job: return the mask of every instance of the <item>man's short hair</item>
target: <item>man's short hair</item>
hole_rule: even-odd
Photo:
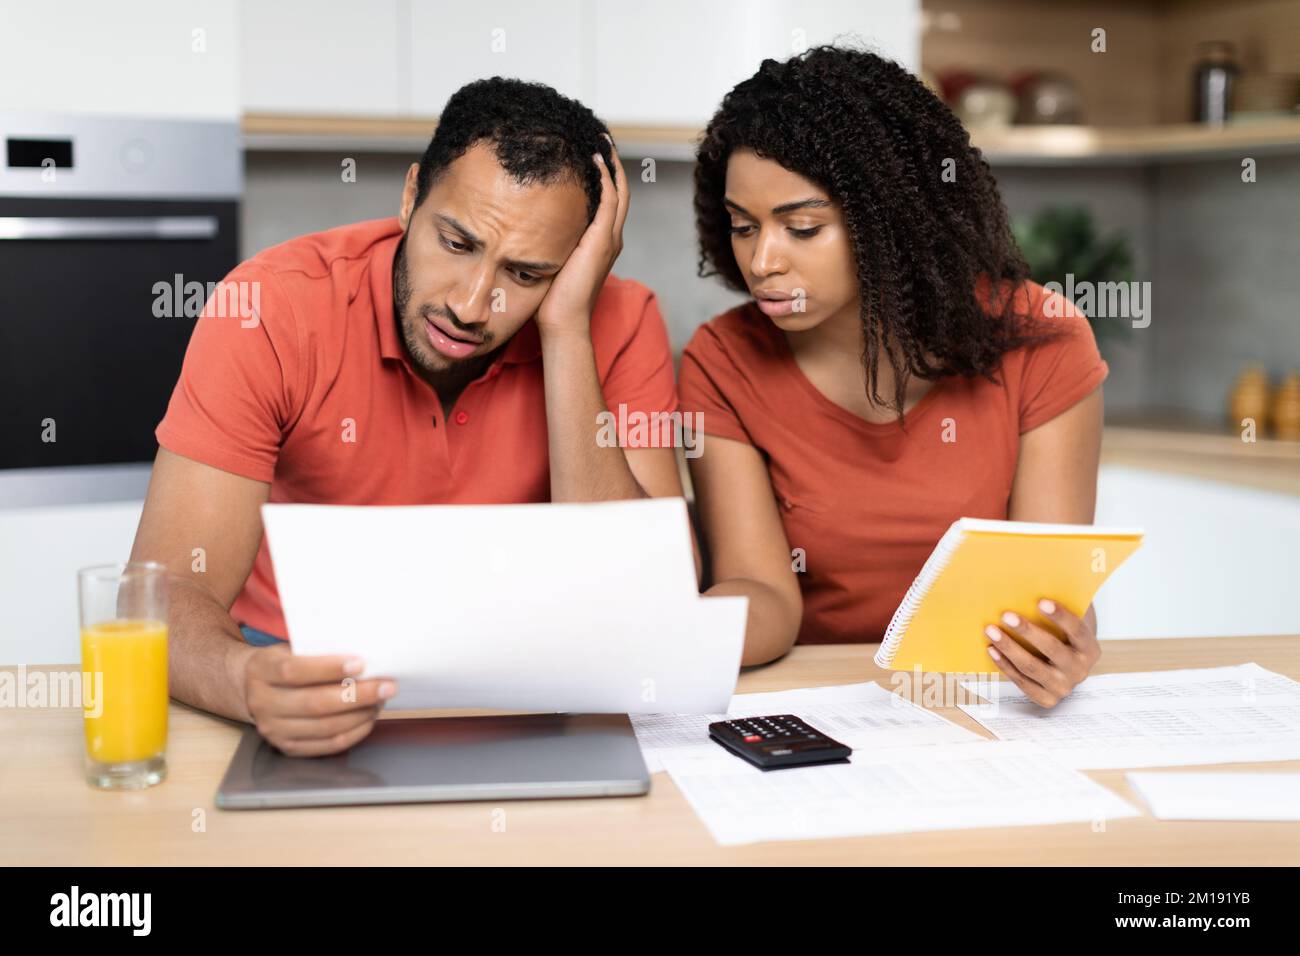
[[[499,77],[470,82],[454,93],[446,103],[434,134],[420,162],[417,183],[416,207],[448,166],[478,142],[490,143],[502,167],[521,184],[545,184],[567,180],[583,187],[587,196],[588,223],[594,218],[601,196],[600,174],[590,157],[599,152],[613,177],[611,150],[603,135],[609,130],[587,107],[543,84]]]

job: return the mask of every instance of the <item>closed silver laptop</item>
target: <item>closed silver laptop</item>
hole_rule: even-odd
[[[395,803],[642,795],[649,791],[649,775],[627,715],[537,714],[533,715],[386,719],[377,721],[369,737],[346,752],[326,757],[288,757],[267,743],[253,727],[247,728],[216,795],[216,806],[227,810]]]

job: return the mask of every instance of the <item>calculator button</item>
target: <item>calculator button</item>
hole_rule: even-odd
[[[744,741],[747,743],[759,742],[762,738],[761,736],[752,734],[744,737]]]

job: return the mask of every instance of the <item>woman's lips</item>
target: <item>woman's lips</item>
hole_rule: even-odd
[[[462,358],[474,352],[483,343],[476,341],[465,341],[451,336],[431,319],[426,317],[426,329],[429,340],[434,349],[445,356],[452,358]]]
[[[796,300],[793,298],[777,299],[761,298],[754,299],[757,305],[764,314],[770,317],[778,317],[788,315],[793,312]]]

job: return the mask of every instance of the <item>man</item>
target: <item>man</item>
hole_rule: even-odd
[[[292,756],[336,753],[364,739],[395,684],[382,677],[357,681],[354,695],[340,693],[341,682],[362,672],[362,660],[340,657],[294,657],[290,652],[258,509],[267,500],[348,504],[396,504],[585,501],[682,494],[673,449],[616,447],[596,440],[598,415],[621,404],[650,415],[676,409],[671,353],[653,293],[637,283],[610,276],[628,209],[628,184],[606,129],[585,107],[541,85],[497,78],[469,84],[451,97],[421,162],[408,169],[397,218],[343,227],[271,247],[235,269],[225,283],[249,283],[260,309],[251,317],[226,317],[211,301],[196,326],[171,403],[157,431],[159,450],[131,559],[161,561],[171,569],[170,674],[172,696],[203,709],[254,724],[271,743]],[[456,560],[454,542],[430,542],[429,576],[436,580],[439,562]]]

